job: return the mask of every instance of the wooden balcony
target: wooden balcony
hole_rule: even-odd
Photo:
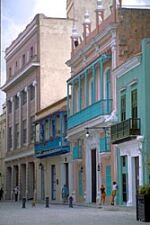
[[[122,143],[128,141],[137,137],[137,135],[140,135],[140,119],[138,118],[131,118],[126,120],[111,126],[111,143],[113,144],[117,144]]]

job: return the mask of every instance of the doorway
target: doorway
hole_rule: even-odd
[[[139,187],[139,157],[135,157],[135,183],[136,193],[138,191]]]
[[[91,176],[92,190],[92,194],[91,192],[92,196],[92,202],[95,203],[96,203],[96,149],[95,149],[91,151]]]
[[[57,166],[53,165],[51,167],[51,188],[52,186],[51,191],[52,189],[51,194],[51,198],[52,200],[56,200],[56,167]]]

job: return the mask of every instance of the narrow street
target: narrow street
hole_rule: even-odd
[[[44,204],[37,204],[36,207],[32,207],[31,203],[28,202],[26,205],[26,208],[22,208],[22,202],[0,202],[0,225],[37,225],[41,224],[46,225],[60,225],[58,224],[65,225],[104,225],[135,225],[146,224],[142,222],[136,221],[136,217],[135,208],[117,207],[105,206],[102,208],[87,207],[79,206],[74,206],[74,208],[69,208],[68,205],[51,205],[46,209]]]

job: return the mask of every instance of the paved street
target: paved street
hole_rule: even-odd
[[[65,225],[104,225],[136,225],[145,224],[145,223],[136,221],[135,209],[131,208],[121,207],[123,208],[116,207],[106,206],[102,208],[98,208],[78,206],[74,206],[74,208],[70,208],[66,205],[52,205],[51,204],[49,208],[45,208],[45,204],[38,204],[32,208],[31,203],[26,203],[26,209],[22,208],[22,202],[0,202],[0,225],[56,225],[60,225],[58,224]]]

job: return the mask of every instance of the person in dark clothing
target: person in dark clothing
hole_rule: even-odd
[[[104,185],[102,184],[100,189],[101,193],[101,204],[105,204],[105,202],[106,194]]]
[[[4,199],[3,198],[3,194],[4,192],[2,187],[1,186],[0,193],[0,200]]]

